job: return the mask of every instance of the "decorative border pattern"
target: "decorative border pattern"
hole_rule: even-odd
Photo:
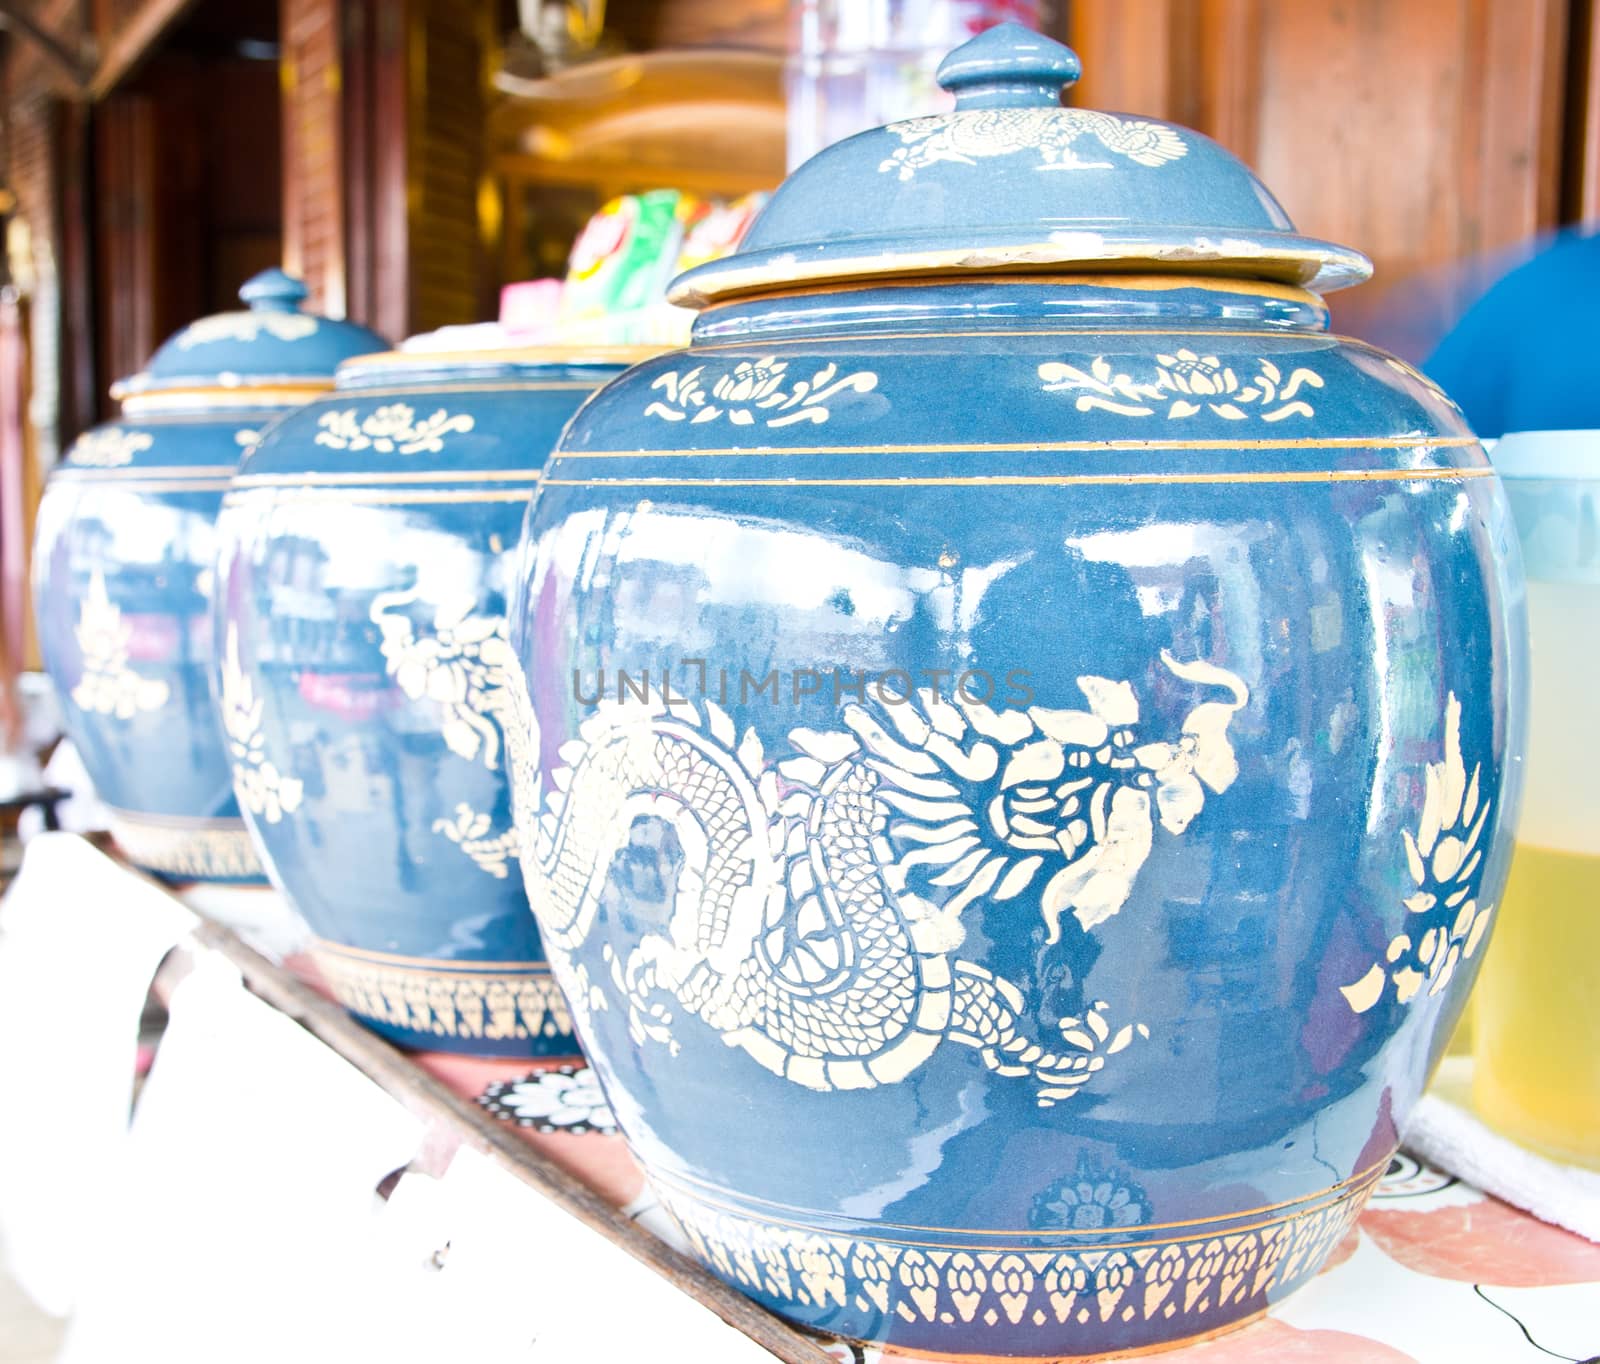
[[[508,971],[503,963],[483,963],[479,969],[452,969],[444,963],[421,967],[365,950],[359,959],[345,954],[337,945],[324,943],[313,949],[312,956],[339,1003],[353,1013],[382,1024],[431,1036],[490,1041],[527,1040],[571,1035],[572,1026],[567,1004],[547,966]]]
[[[1063,1328],[1189,1318],[1196,1336],[1266,1308],[1267,1299],[1314,1274],[1353,1226],[1382,1167],[1363,1181],[1331,1192],[1332,1198],[1247,1229],[1145,1243],[1011,1250],[888,1241],[777,1225],[703,1204],[657,1183],[658,1196],[683,1229],[694,1252],[716,1273],[746,1291],[800,1313],[849,1309],[883,1319],[884,1330],[898,1323],[925,1329],[942,1326],[1035,1327],[1042,1333],[1036,1349],[1054,1354]]]
[[[214,880],[264,879],[265,874],[242,819],[221,819],[214,821],[165,822],[159,817],[114,810],[109,823],[112,837],[129,860],[144,869],[179,879]]]

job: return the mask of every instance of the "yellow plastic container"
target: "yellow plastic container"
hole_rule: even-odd
[[[1565,1160],[1600,1167],[1600,431],[1521,433],[1499,441],[1493,456],[1510,497],[1524,551],[1532,657],[1531,698],[1524,795],[1516,851],[1494,938],[1473,998],[1474,1103],[1484,1120],[1523,1143]]]

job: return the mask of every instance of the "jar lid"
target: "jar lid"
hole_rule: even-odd
[[[331,388],[335,367],[346,358],[387,348],[386,340],[358,324],[303,312],[299,309],[309,292],[301,281],[274,267],[253,276],[238,292],[245,309],[212,315],[195,321],[164,342],[143,372],[114,384],[112,396],[121,399],[156,393],[188,392],[199,399],[220,389],[270,391]]]
[[[1241,161],[1205,136],[1168,122],[1061,106],[1061,92],[1081,75],[1079,58],[1070,49],[1011,22],[985,31],[946,56],[936,77],[957,99],[953,112],[901,121],[857,135],[820,152],[789,176],[754,223],[739,252],[683,273],[669,286],[668,299],[688,307],[785,288],[848,280],[1075,270],[1203,273],[1282,282],[1321,292],[1362,282],[1372,273],[1370,260],[1352,249],[1297,234],[1285,211]]]

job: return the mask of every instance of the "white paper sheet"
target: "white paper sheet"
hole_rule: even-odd
[[[171,998],[171,1021],[140,1100],[113,1193],[106,1201],[60,1364],[117,1364],[146,1357],[170,1364],[281,1364],[282,1360],[376,1360],[368,1267],[380,1250],[382,1205],[374,1193],[381,1180],[410,1161],[422,1141],[421,1122],[310,1033],[243,989],[236,969],[217,953],[201,951],[196,971],[181,982]]]
[[[773,1356],[649,1268],[471,1148],[458,1149],[442,1181],[411,1173],[403,1177],[386,1210],[385,1257],[376,1315],[393,1334],[370,1358],[438,1361],[472,1356],[527,1364],[574,1364],[578,1361],[638,1364],[769,1364]]]
[[[134,1078],[139,1020],[151,981],[164,955],[195,926],[194,915],[158,888],[129,873],[76,835],[44,832],[29,842],[21,869],[0,906],[0,1237],[12,1275],[42,1310],[61,1317],[71,1309],[83,1246],[100,1224],[108,1168],[126,1134]]]
[[[196,883],[178,892],[179,898],[198,913],[231,929],[245,944],[275,963],[281,963],[289,956],[309,950],[314,936],[309,925],[283,894],[273,886],[244,886],[215,883]]]

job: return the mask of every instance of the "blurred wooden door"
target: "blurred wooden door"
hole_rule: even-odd
[[[15,672],[29,661],[27,579],[31,527],[26,424],[28,353],[22,306],[10,290],[0,295],[0,690],[8,694],[0,697],[0,749],[6,740],[4,707]]]

